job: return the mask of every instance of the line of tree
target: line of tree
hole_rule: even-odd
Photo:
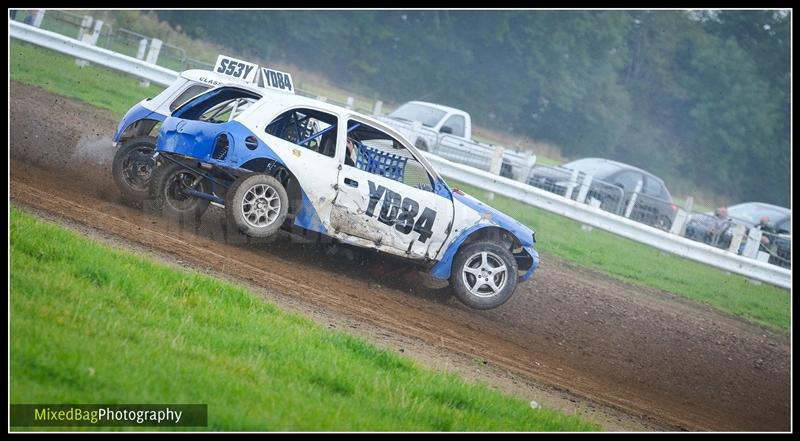
[[[788,206],[790,195],[790,11],[765,11],[393,11],[157,11],[158,16],[196,38],[207,39],[243,55],[284,61],[321,74],[344,87],[399,102],[415,99],[441,103],[468,110],[478,125],[509,131],[556,144],[567,157],[599,156],[638,165],[670,181],[696,186],[733,202],[756,200]]]

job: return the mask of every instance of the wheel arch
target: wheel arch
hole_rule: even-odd
[[[118,142],[123,143],[134,138],[148,136],[155,139],[157,132],[156,127],[160,125],[161,121],[156,119],[144,118],[135,121],[126,126],[120,134],[118,138]],[[156,132],[155,135],[152,133]]]
[[[430,272],[433,277],[444,280],[449,279],[452,272],[452,264],[458,252],[466,246],[481,240],[485,240],[497,243],[505,243],[516,259],[520,269],[523,270],[530,268],[533,263],[533,258],[527,252],[519,240],[512,232],[500,226],[493,224],[476,224],[463,231],[448,247],[441,260],[432,267]]]
[[[289,213],[296,213],[302,205],[302,192],[297,179],[293,173],[280,161],[274,158],[266,157],[256,157],[245,162],[238,168],[255,173],[263,173],[275,177],[285,188],[289,201]]]

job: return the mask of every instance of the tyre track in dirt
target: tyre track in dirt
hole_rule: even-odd
[[[627,284],[547,255],[531,283],[521,285],[508,304],[491,311],[472,311],[453,299],[433,294],[392,260],[376,259],[377,263],[361,266],[359,261],[348,262],[339,254],[330,257],[320,245],[299,245],[285,236],[269,244],[245,243],[227,235],[218,209],[209,210],[199,228],[184,228],[120,203],[120,196],[110,177],[111,138],[116,122],[106,112],[27,86],[11,83],[11,199],[38,208],[180,258],[206,268],[274,290],[389,331],[471,357],[476,357],[528,379],[547,384],[670,428],[694,430],[789,430],[789,340],[786,334],[772,332],[664,292]]]

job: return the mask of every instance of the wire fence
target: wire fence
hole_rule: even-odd
[[[102,23],[95,42],[96,46],[133,57],[144,59],[153,42],[154,38],[123,28],[113,29],[108,24]],[[41,16],[41,22],[37,24],[39,28],[73,38],[80,39],[87,33],[91,34],[95,32],[95,26],[97,22],[93,17],[81,15],[66,11],[47,9]],[[172,70],[181,71],[189,69],[211,69],[213,64],[188,57],[185,49],[162,42],[155,64]],[[10,19],[32,25],[37,25],[36,21],[38,10],[10,10]]]

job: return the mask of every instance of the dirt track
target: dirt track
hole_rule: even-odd
[[[285,297],[387,333],[485,363],[525,381],[531,381],[621,411],[640,421],[639,428],[699,430],[790,430],[790,347],[788,335],[775,333],[660,291],[626,284],[546,255],[532,282],[521,285],[508,304],[492,311],[475,311],[421,286],[420,279],[392,261],[364,264],[327,253],[328,248],[317,245],[300,245],[285,237],[269,244],[229,243],[217,209],[209,210],[199,228],[182,228],[123,204],[110,176],[111,140],[117,121],[105,112],[28,86],[12,83],[10,124],[11,198],[16,202],[166,254],[197,267],[267,288]]]

